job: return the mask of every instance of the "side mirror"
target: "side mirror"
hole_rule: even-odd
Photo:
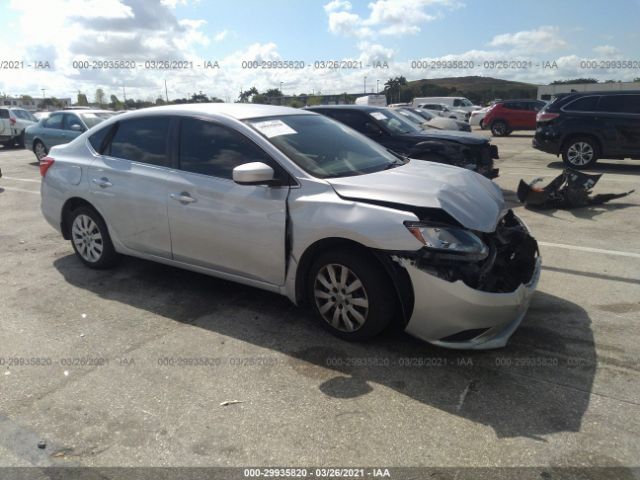
[[[379,137],[383,135],[383,131],[382,130],[378,125],[368,122],[365,125],[366,134],[373,137]]]
[[[79,124],[74,124],[70,126],[70,130],[78,132],[83,132],[84,130],[84,128]]]
[[[233,181],[241,185],[260,185],[269,184],[274,181],[274,169],[262,162],[252,162],[237,166],[233,170]]]

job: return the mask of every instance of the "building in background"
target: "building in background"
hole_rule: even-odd
[[[0,105],[7,107],[12,107],[21,108],[33,112],[40,110],[47,110],[51,111],[69,107],[73,104],[71,98],[56,98],[52,97],[42,98],[37,98],[26,96],[18,97],[4,96],[0,96]]]
[[[538,89],[537,96],[538,100],[549,101],[559,94],[563,94],[575,92],[594,92],[596,91],[603,92],[635,90],[640,90],[640,82],[613,82],[609,83],[587,83],[565,84],[543,85],[539,86]]]

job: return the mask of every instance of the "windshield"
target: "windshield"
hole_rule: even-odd
[[[389,109],[385,109],[384,111],[375,111],[370,113],[371,116],[386,126],[388,130],[395,134],[403,134],[420,132],[421,128],[405,118]]]
[[[422,126],[425,121],[425,119],[412,111],[404,109],[397,109],[396,112],[397,113],[414,124],[422,128]]]
[[[388,169],[403,163],[400,159],[370,140],[346,126],[326,117],[318,115],[289,115],[246,120],[255,129],[284,154],[304,170],[319,178],[328,178],[360,175]]]
[[[112,112],[94,112],[90,113],[81,113],[80,115],[85,124],[86,124],[89,129],[114,115]]]

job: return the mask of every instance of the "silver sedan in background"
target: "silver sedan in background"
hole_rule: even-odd
[[[374,337],[393,324],[422,339],[444,347],[483,349],[504,346],[524,317],[539,277],[540,265],[536,242],[516,215],[506,207],[500,190],[492,181],[466,169],[397,156],[348,127],[320,114],[283,107],[243,104],[199,104],[151,108],[114,117],[67,144],[53,148],[40,164],[42,179],[42,211],[48,222],[70,241],[80,261],[90,268],[111,268],[122,254],[135,256],[231,280],[287,296],[293,303],[310,305],[321,324],[342,339],[359,340]]]

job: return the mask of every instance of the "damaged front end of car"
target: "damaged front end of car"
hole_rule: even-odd
[[[406,269],[410,277],[414,292],[414,307],[406,328],[406,332],[431,343],[449,348],[470,349],[488,349],[503,347],[524,317],[539,277],[541,262],[537,243],[521,220],[510,209],[499,221],[495,231],[487,233],[427,222],[406,222],[405,226],[425,246],[416,252],[392,254],[392,259]]]

